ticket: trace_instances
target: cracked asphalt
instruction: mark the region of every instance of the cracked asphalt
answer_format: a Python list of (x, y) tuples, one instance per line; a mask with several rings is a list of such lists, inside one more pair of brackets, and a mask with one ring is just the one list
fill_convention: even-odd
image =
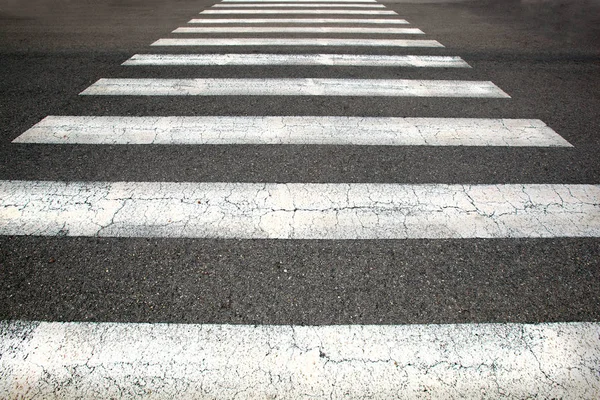
[[(149, 47), (158, 38), (177, 37), (169, 32), (188, 21), (213, 2), (184, 0), (108, 1), (34, 0), (24, 6), (16, 1), (0, 0), (0, 180), (294, 183), (495, 184), (599, 184), (600, 39), (599, 2), (493, 0), (420, 3), (385, 3), (445, 49), (331, 48), (334, 53), (449, 55), (462, 57), (473, 69), (429, 68), (290, 66), (220, 67), (120, 66), (135, 53), (182, 53), (188, 49)], [(4, 235), (0, 237), (0, 319), (56, 321), (167, 322), (319, 325), (326, 324), (403, 324), (426, 323), (600, 321), (600, 240), (593, 238), (329, 240), (214, 239), (58, 237)], [(195, 116), (224, 115), (511, 118), (540, 119), (572, 144), (573, 148), (412, 146), (257, 145), (74, 145), (10, 143), (47, 115)], [(491, 81), (509, 95), (511, 99), (244, 96), (208, 97), (151, 97), (79, 96), (80, 92), (101, 78), (275, 78), (442, 79)], [(242, 47), (234, 51), (251, 53), (324, 52), (323, 48)], [(202, 51), (212, 53), (232, 51), (222, 46)]]

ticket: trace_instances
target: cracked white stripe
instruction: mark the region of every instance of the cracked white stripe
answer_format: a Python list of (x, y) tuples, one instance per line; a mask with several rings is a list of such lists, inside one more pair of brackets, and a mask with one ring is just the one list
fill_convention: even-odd
[(281, 3), (268, 3), (266, 4), (254, 3), (252, 4), (216, 4), (211, 7), (214, 8), (259, 8), (280, 7), (287, 8), (291, 7), (298, 8), (317, 8), (321, 7), (328, 8), (385, 8), (385, 6), (381, 4), (341, 4), (315, 3), (303, 4)]
[(337, 33), (360, 34), (424, 34), (423, 31), (417, 28), (370, 28), (348, 27), (180, 27), (172, 31), (172, 33), (262, 33)]
[(485, 81), (416, 80), (368, 79), (312, 79), (307, 79), (101, 79), (83, 91), (80, 95), (123, 95), (146, 96), (225, 96), (233, 95), (256, 96), (382, 96), (407, 97), (461, 97), (494, 98), (510, 98), (507, 94), (491, 82)]
[(14, 321), (0, 324), (0, 397), (25, 399), (42, 398), (87, 398), (91, 397), (133, 399), (148, 397), (159, 399), (186, 398), (397, 398), (402, 399), (429, 398), (541, 398), (596, 399), (600, 390), (600, 323), (488, 324), (377, 326), (276, 326), (36, 322)]
[(261, 18), (243, 19), (239, 18), (233, 19), (223, 19), (212, 18), (208, 19), (192, 19), (187, 23), (198, 24), (274, 24), (278, 23), (293, 24), (409, 24), (405, 19), (364, 19), (336, 18), (333, 19), (325, 18), (310, 19), (306, 18), (277, 18), (259, 19)]
[(431, 56), (403, 55), (392, 56), (380, 55), (338, 54), (241, 54), (229, 53), (227, 54), (136, 54), (122, 64), (131, 66), (138, 65), (204, 65), (208, 66), (227, 65), (333, 65), (337, 66), (412, 67), (458, 68), (471, 68), (461, 57), (445, 56)]
[[(261, 0), (257, 1), (247, 0), (222, 0), (222, 3), (269, 3), (273, 2), (278, 3), (284, 3), (282, 2), (293, 3), (299, 2), (302, 3), (312, 3), (316, 2), (319, 3), (324, 1), (322, 0)], [(377, 0), (327, 0), (327, 3), (375, 3)]]
[(15, 139), (14, 143), (80, 144), (289, 144), (423, 146), (549, 146), (572, 147), (568, 142), (540, 120), (500, 119), (404, 118), (286, 116), (282, 117), (233, 117), (225, 116), (183, 117), (67, 116), (49, 116)]
[(487, 238), (600, 237), (600, 185), (529, 184), (465, 185), (426, 184), (418, 185), (354, 183), (344, 184), (290, 183), (209, 183), (0, 181), (0, 235), (155, 237), (313, 239)]
[(325, 38), (194, 38), (176, 39), (164, 38), (158, 40), (151, 44), (153, 46), (352, 46), (417, 47), (445, 47), (435, 40), (413, 39), (377, 39)]
[(390, 10), (350, 10), (328, 9), (322, 9), (290, 10), (286, 9), (276, 10), (260, 9), (262, 10), (236, 9), (235, 10), (229, 9), (209, 9), (201, 12), (198, 14), (206, 15), (229, 14), (328, 14), (351, 15), (397, 15), (396, 11)]

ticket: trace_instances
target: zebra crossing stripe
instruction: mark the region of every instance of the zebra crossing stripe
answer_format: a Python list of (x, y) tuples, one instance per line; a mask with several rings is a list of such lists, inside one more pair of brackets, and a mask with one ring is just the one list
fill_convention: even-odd
[(423, 31), (417, 28), (376, 28), (344, 27), (258, 27), (253, 26), (249, 27), (180, 27), (171, 32), (174, 33), (337, 33), (360, 34), (424, 34)]
[(442, 44), (434, 40), (412, 39), (354, 39), (346, 38), (342, 39), (330, 38), (192, 38), (176, 39), (164, 38), (158, 40), (151, 44), (153, 46), (356, 46), (379, 47), (418, 47), (435, 48), (444, 47)]
[(278, 23), (293, 24), (409, 24), (405, 19), (378, 19), (374, 18), (364, 19), (342, 18), (318, 18), (314, 19), (304, 18), (274, 18), (262, 19), (258, 18), (242, 19), (221, 19), (213, 18), (205, 19), (192, 19), (187, 23), (196, 24), (274, 24)]
[(322, 3), (302, 4), (280, 3), (268, 3), (266, 4), (254, 3), (252, 4), (216, 4), (211, 7), (216, 8), (273, 8), (277, 7), (286, 8), (292, 7), (295, 8), (385, 8), (384, 4), (338, 4)]
[(350, 10), (328, 9), (321, 9), (315, 10), (311, 9), (301, 10), (265, 9), (258, 10), (252, 9), (208, 9), (199, 13), (204, 15), (223, 14), (329, 14), (352, 15), (397, 15), (396, 11), (390, 10)]
[(0, 326), (0, 365), (1, 369), (0, 394), (4, 398), (54, 398), (58, 392), (61, 398), (88, 398), (91, 393), (100, 398), (136, 399), (148, 396), (154, 398), (236, 398), (251, 391), (251, 397), (293, 399), (309, 397), (320, 398), (422, 398), (425, 392), (427, 398), (492, 398), (498, 395), (509, 398), (564, 398), (593, 399), (600, 391), (600, 324), (591, 322), (521, 324), (368, 325), (311, 326), (158, 324), (123, 323), (1, 321)]
[(68, 116), (48, 116), (13, 141), (13, 143), (80, 144), (181, 144), (192, 145), (213, 144), (308, 144), (329, 145), (444, 146), (544, 146), (572, 147), (568, 142), (540, 120), (499, 119), (410, 118), (326, 117), (305, 116), (265, 117), (192, 116), (164, 117)]
[(244, 239), (420, 239), (600, 237), (600, 185), (534, 184), (462, 185), (433, 184), (315, 183), (242, 183), (116, 182), (0, 181), (0, 235), (205, 238)]
[(257, 96), (381, 96), (406, 97), (457, 97), (510, 98), (507, 94), (491, 82), (487, 81), (418, 80), (390, 79), (275, 79), (116, 79), (103, 78), (99, 80), (79, 94), (84, 95), (122, 95), (145, 96), (224, 96), (234, 95)]
[[(261, 0), (257, 1), (247, 0), (222, 0), (222, 3), (251, 3), (255, 4), (260, 3), (281, 3), (285, 2), (290, 3), (322, 3), (324, 0)], [(376, 0), (327, 0), (326, 3), (376, 3)]]
[(450, 68), (471, 68), (461, 57), (445, 56), (429, 56), (407, 55), (388, 56), (384, 55), (336, 54), (240, 54), (229, 53), (227, 54), (136, 54), (122, 64), (130, 66), (143, 65), (198, 65), (211, 66), (234, 65), (301, 65), (362, 66), (387, 67), (391, 66), (400, 67), (427, 67)]

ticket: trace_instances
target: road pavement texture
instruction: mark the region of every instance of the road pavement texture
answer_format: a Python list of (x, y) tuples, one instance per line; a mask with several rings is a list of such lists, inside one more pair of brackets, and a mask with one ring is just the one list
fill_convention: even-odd
[(595, 1), (440, 1), (305, 0), (137, 1), (0, 0), (0, 283), (0, 398), (306, 398), (596, 398), (600, 397), (600, 143), (597, 130), (600, 105), (600, 4)]

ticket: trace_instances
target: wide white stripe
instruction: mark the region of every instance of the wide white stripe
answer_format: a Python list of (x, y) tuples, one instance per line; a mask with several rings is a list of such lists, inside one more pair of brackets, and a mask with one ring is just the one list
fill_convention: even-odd
[[(321, 3), (325, 0), (222, 0), (221, 4), (222, 3), (250, 3), (254, 4), (267, 3)], [(376, 0), (326, 0), (326, 3), (376, 3)]]
[(261, 19), (257, 18), (243, 19), (238, 18), (232, 19), (221, 19), (212, 18), (208, 19), (193, 19), (187, 22), (189, 23), (196, 24), (274, 24), (278, 23), (293, 24), (409, 24), (405, 19), (363, 19), (341, 18), (319, 18), (315, 19), (301, 18), (275, 18)]
[(302, 4), (280, 3), (276, 3), (260, 4), (254, 3), (252, 4), (216, 4), (211, 7), (216, 8), (273, 8), (277, 7), (290, 8), (317, 8), (321, 7), (328, 8), (385, 8), (385, 6), (381, 4), (332, 4), (324, 3)]
[(304, 117), (234, 117), (218, 116), (196, 117), (173, 117), (49, 116), (15, 139), (13, 143), (90, 144), (314, 144), (345, 145), (383, 145), (396, 146), (407, 145), (430, 146), (549, 146), (572, 147), (569, 143), (540, 120), (487, 119), (419, 118)]
[(485, 81), (418, 80), (390, 79), (276, 79), (120, 79), (101, 79), (83, 91), (80, 95), (127, 95), (158, 96), (185, 95), (214, 96), (243, 95), (252, 96), (256, 95), (299, 96), (370, 96), (435, 97), (469, 97), (510, 98), (507, 94), (491, 82)]
[(396, 15), (397, 13), (392, 10), (343, 10), (333, 9), (327, 10), (325, 9), (315, 10), (249, 10), (245, 9), (233, 10), (228, 9), (218, 10), (211, 9), (213, 10), (205, 10), (199, 13), (204, 15), (223, 14), (324, 14), (367, 15)]
[(164, 182), (68, 182), (36, 181), (0, 181), (0, 234), (4, 235), (225, 238), (250, 239), (306, 239), (509, 238), (600, 237), (600, 185), (526, 184), (469, 185), (419, 184), (415, 185), (356, 183), (341, 184), (291, 183), (186, 183)]
[(445, 56), (418, 56), (414, 55), (398, 56), (342, 54), (230, 54), (136, 54), (122, 64), (131, 66), (140, 65), (204, 65), (208, 66), (237, 65), (309, 65), (354, 66), (367, 66), (386, 67), (390, 66), (403, 67), (432, 67), (455, 68), (471, 68), (461, 57)]
[(44, 398), (105, 398), (134, 399), (212, 398), (227, 399), (271, 398), (286, 399), (313, 398), (379, 398), (383, 399), (452, 398), (536, 398), (595, 399), (600, 391), (600, 324), (591, 322), (568, 323), (514, 324), (416, 325), (276, 326), (103, 323), (15, 322), (0, 322), (0, 397), (25, 399)]
[(356, 39), (346, 38), (342, 39), (330, 38), (196, 38), (174, 39), (165, 38), (156, 40), (151, 46), (366, 46), (371, 47), (375, 46), (380, 47), (431, 47), (436, 48), (445, 46), (434, 40), (410, 39)]
[(263, 33), (337, 33), (360, 34), (424, 34), (424, 32), (417, 28), (370, 28), (348, 27), (179, 27), (171, 33)]

